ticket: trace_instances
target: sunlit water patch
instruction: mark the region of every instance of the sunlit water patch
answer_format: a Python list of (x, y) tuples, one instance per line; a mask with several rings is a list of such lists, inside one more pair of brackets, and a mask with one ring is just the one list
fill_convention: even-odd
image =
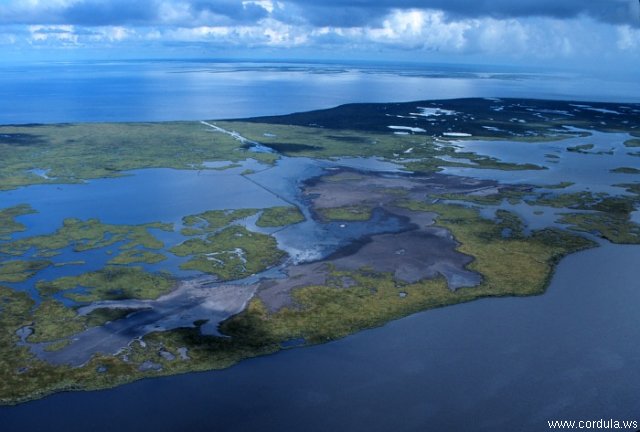
[(453, 167), (444, 167), (443, 173), (483, 179), (492, 179), (505, 183), (518, 184), (551, 185), (570, 181), (575, 184), (564, 189), (565, 193), (585, 190), (617, 194), (624, 193), (624, 188), (615, 187), (616, 184), (629, 183), (640, 180), (640, 176), (633, 174), (612, 172), (617, 168), (626, 167), (634, 167), (638, 165), (638, 158), (628, 154), (624, 142), (632, 138), (629, 134), (589, 131), (591, 135), (576, 137), (549, 142), (493, 141), (472, 140), (456, 141), (457, 152), (467, 151), (496, 158), (505, 162), (517, 164), (534, 164), (547, 168), (542, 170), (515, 170), (515, 171)]

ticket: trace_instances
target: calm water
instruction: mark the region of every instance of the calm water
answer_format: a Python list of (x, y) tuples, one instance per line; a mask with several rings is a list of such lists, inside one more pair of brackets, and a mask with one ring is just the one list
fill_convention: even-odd
[(607, 77), (606, 85), (592, 77), (558, 72), (531, 73), (527, 71), (488, 66), (476, 67), (433, 65), (349, 65), (189, 62), (109, 62), (14, 65), (0, 64), (0, 124), (12, 123), (106, 121), (150, 121), (231, 118), (288, 113), (330, 107), (345, 103), (362, 102), (387, 102), (466, 97), (526, 97), (604, 101), (640, 101), (640, 95), (629, 91), (638, 81)]
[[(520, 184), (554, 185), (563, 182), (572, 182), (576, 185), (565, 188), (564, 192), (577, 192), (583, 190), (589, 190), (595, 193), (603, 192), (613, 194), (624, 193), (624, 188), (616, 185), (635, 182), (640, 179), (637, 174), (627, 174), (612, 172), (617, 168), (639, 166), (640, 159), (632, 154), (632, 149), (625, 147), (624, 142), (634, 137), (625, 133), (606, 133), (594, 131), (588, 137), (579, 137), (544, 143), (534, 143), (510, 141), (461, 141), (455, 144), (463, 150), (490, 156), (506, 162), (515, 163), (526, 162), (546, 167), (546, 170), (513, 171), (449, 167), (442, 171), (447, 174), (459, 175), (482, 179), (494, 179), (505, 183)], [(568, 150), (569, 148), (586, 144), (590, 144), (594, 147), (585, 153)]]
[[(546, 420), (557, 418), (595, 419), (614, 418), (640, 420), (640, 356), (637, 311), (640, 300), (640, 248), (608, 245), (571, 256), (561, 263), (547, 294), (535, 298), (491, 299), (422, 313), (322, 346), (293, 350), (243, 362), (229, 370), (148, 380), (101, 392), (60, 394), (15, 407), (0, 409), (0, 431), (278, 430), (445, 430), (532, 431), (547, 430)], [(397, 101), (475, 96), (526, 97), (589, 100), (640, 101), (623, 81), (596, 82), (593, 78), (556, 74), (524, 74), (520, 72), (436, 67), (402, 69), (389, 67), (231, 64), (221, 63), (131, 62), (0, 67), (0, 123), (163, 120), (241, 117), (323, 108), (346, 102)], [(110, 223), (175, 222), (184, 214), (215, 208), (221, 189), (251, 197), (251, 206), (279, 204), (278, 199), (251, 185), (225, 181), (234, 171), (179, 174), (171, 170), (145, 170), (131, 190), (131, 178), (94, 181), (87, 185), (62, 185), (52, 194), (37, 186), (0, 194), (1, 207), (28, 200), (43, 213), (23, 218), (39, 232), (51, 232), (65, 216), (100, 217)], [(294, 184), (302, 171), (311, 174), (320, 166), (292, 166), (269, 179), (272, 189), (285, 199), (296, 201)], [(120, 198), (144, 200), (144, 210), (108, 206)], [(88, 188), (105, 198), (78, 205)], [(570, 155), (562, 163), (599, 159), (607, 156)], [(221, 188), (209, 187), (214, 178)], [(293, 242), (299, 237), (293, 233), (287, 241)], [(485, 148), (500, 154), (504, 149)], [(270, 177), (266, 171), (255, 178)], [(345, 163), (362, 165), (358, 160)]]

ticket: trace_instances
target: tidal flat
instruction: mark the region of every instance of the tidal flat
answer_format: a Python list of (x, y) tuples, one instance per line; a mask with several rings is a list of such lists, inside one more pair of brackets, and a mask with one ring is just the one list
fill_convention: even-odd
[[(169, 123), (0, 126), (3, 199), (12, 204), (0, 209), (0, 317), (1, 323), (0, 402), (11, 405), (59, 391), (107, 388), (142, 378), (227, 367), (247, 358), (287, 349), (293, 339), (297, 346), (320, 344), (421, 311), (491, 297), (542, 295), (562, 257), (604, 242), (640, 244), (640, 227), (633, 217), (640, 203), (637, 175), (629, 170), (610, 172), (617, 167), (633, 167), (628, 149), (638, 132), (637, 106), (599, 103), (579, 106), (561, 101), (467, 99), (396, 104), (359, 104), (287, 116), (238, 120)], [(172, 199), (198, 185), (197, 205)], [(135, 193), (143, 192), (157, 204), (143, 208)], [(104, 207), (81, 206), (87, 196), (102, 200)], [(126, 189), (133, 199), (124, 202), (118, 191)], [(578, 163), (587, 164), (584, 173), (571, 170)], [(48, 194), (36, 196), (34, 187)]]

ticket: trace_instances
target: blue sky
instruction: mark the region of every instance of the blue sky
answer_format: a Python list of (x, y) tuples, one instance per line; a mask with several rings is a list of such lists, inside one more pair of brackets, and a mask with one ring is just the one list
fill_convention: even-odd
[(640, 5), (638, 0), (259, 0), (0, 0), (0, 52), (4, 61), (18, 60), (83, 58), (104, 59), (148, 57), (249, 58), (263, 59), (276, 58), (325, 59), (400, 60), (422, 62), (452, 62), (554, 65), (611, 69), (628, 68), (638, 69), (640, 54)]

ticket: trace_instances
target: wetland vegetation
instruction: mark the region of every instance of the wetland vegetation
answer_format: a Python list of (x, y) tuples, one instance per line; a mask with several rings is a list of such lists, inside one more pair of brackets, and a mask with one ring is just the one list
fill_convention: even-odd
[[(233, 162), (245, 159), (250, 155), (240, 147), (237, 141), (226, 135), (212, 133), (210, 129), (194, 122), (169, 122), (165, 123), (113, 123), (0, 126), (0, 190), (12, 189), (23, 185), (57, 183), (76, 183), (91, 179), (121, 176), (127, 171), (144, 168), (161, 167), (180, 169), (204, 169), (204, 162), (217, 161), (228, 161), (230, 166)], [(273, 161), (273, 156), (268, 154), (250, 154), (253, 158), (268, 162)]]
[(38, 290), (43, 297), (49, 297), (59, 292), (63, 292), (80, 287), (84, 288), (81, 293), (63, 293), (65, 297), (78, 302), (92, 302), (104, 300), (131, 299), (154, 299), (165, 293), (169, 292), (173, 285), (172, 278), (164, 274), (151, 274), (138, 267), (109, 266), (104, 269), (75, 276), (66, 276), (49, 282), (41, 281), (37, 284)]
[(42, 260), (36, 261), (14, 260), (10, 261), (5, 261), (0, 264), (0, 282), (22, 282), (34, 276), (37, 272), (46, 268), (51, 264), (51, 262)]
[[(325, 342), (420, 311), (489, 297), (538, 295), (544, 292), (561, 257), (596, 245), (593, 236), (619, 243), (640, 243), (640, 228), (633, 216), (640, 204), (640, 184), (628, 176), (638, 170), (620, 165), (615, 177), (624, 179), (607, 192), (593, 191), (563, 177), (551, 185), (516, 184), (436, 173), (448, 167), (524, 172), (555, 170), (546, 162), (504, 159), (462, 147), (470, 140), (502, 141), (531, 146), (552, 142), (562, 149), (545, 160), (562, 161), (567, 152), (577, 157), (606, 158), (637, 145), (638, 124), (631, 105), (575, 104), (558, 101), (463, 99), (400, 104), (362, 104), (284, 116), (210, 122), (224, 132), (198, 122), (0, 126), (0, 189), (8, 190), (31, 185), (77, 183), (92, 179), (138, 174), (130, 170), (159, 167), (187, 170), (212, 170), (263, 187), (270, 169), (281, 175), (278, 158), (312, 158), (329, 167), (313, 178), (294, 182), (287, 203), (265, 208), (218, 208), (181, 215), (176, 219), (129, 225), (69, 217), (48, 233), (29, 234), (35, 209), (28, 203), (0, 209), (0, 283), (0, 389), (0, 403), (15, 403), (63, 390), (106, 388), (146, 377), (227, 367), (246, 358), (279, 351), (290, 340), (301, 340), (301, 345)], [(116, 355), (91, 350), (89, 360), (78, 365), (46, 360), (79, 350), (78, 335), (121, 336), (139, 328), (147, 329), (122, 345)], [(400, 168), (395, 172), (346, 168), (341, 164), (344, 157), (385, 159)], [(618, 148), (602, 150), (588, 140), (591, 131), (626, 135)], [(162, 305), (157, 322), (194, 316), (189, 323), (165, 329), (151, 320), (156, 305)], [(172, 299), (184, 299), (197, 292), (203, 300), (192, 309), (172, 306)], [(561, 211), (542, 228), (530, 228), (551, 209)], [(189, 278), (158, 270), (166, 266), (189, 271)], [(242, 162), (251, 157), (262, 164), (242, 170)], [(567, 147), (561, 140), (578, 137), (585, 142)], [(243, 307), (228, 315), (215, 315), (221, 310), (233, 310), (230, 301)], [(326, 236), (328, 241), (320, 253), (314, 247)], [(256, 150), (256, 142), (272, 151)]]
[(192, 257), (180, 267), (189, 270), (195, 270), (216, 275), (221, 280), (228, 280), (239, 279), (264, 270), (280, 262), (284, 257), (284, 253), (278, 249), (275, 239), (268, 235), (252, 232), (241, 226), (232, 226), (214, 234), (211, 234), (204, 239), (196, 238), (188, 240), (170, 249), (173, 254), (183, 257), (187, 256)]
[(349, 206), (330, 208), (324, 208), (318, 211), (322, 218), (329, 221), (365, 221), (371, 219), (372, 213), (372, 208), (361, 205), (352, 205), (354, 206)]
[(256, 222), (257, 227), (282, 227), (301, 222), (305, 220), (305, 217), (297, 207), (289, 206), (287, 207), (276, 207), (265, 209)]
[(73, 218), (64, 219), (62, 227), (52, 234), (27, 237), (0, 244), (0, 252), (8, 255), (21, 256), (31, 250), (34, 251), (32, 256), (39, 256), (48, 257), (60, 254), (63, 249), (70, 248), (77, 252), (92, 250), (121, 243), (119, 247), (122, 251), (140, 247), (151, 249), (160, 249), (165, 245), (150, 233), (148, 229), (156, 229), (166, 231), (173, 231), (172, 224), (153, 223), (133, 226), (105, 224), (96, 219), (92, 219), (85, 221)]

